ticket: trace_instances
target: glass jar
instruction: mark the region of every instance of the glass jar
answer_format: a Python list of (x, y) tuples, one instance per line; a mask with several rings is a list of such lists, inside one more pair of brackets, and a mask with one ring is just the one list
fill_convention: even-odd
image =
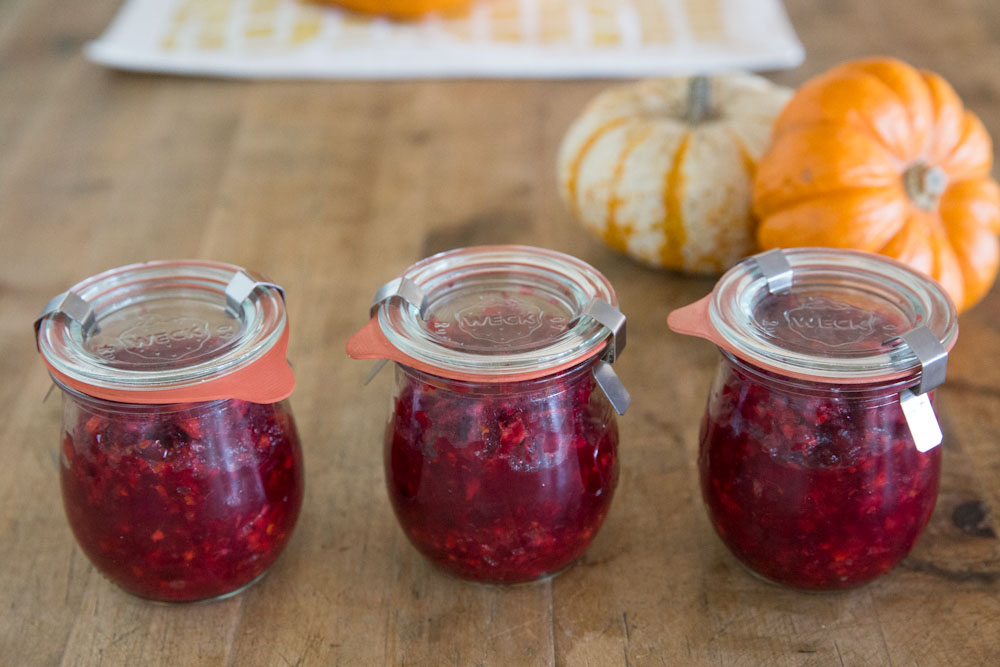
[(372, 321), (347, 344), (352, 357), (395, 360), (396, 382), (391, 413), (385, 432), (384, 460), (389, 497), (404, 532), (417, 549), (440, 569), (473, 582), (507, 584), (531, 581), (558, 573), (578, 557), (592, 541), (608, 512), (618, 477), (618, 434), (615, 411), (623, 412), (629, 400), (609, 364), (624, 345), (625, 327), (609, 282), (592, 267), (567, 255), (530, 247), (505, 246), (460, 249), (433, 256), (411, 267), (376, 298)]
[(161, 601), (191, 601), (227, 597), (259, 580), (283, 550), (294, 528), (303, 498), (302, 453), (287, 399), (295, 383), (285, 357), (289, 332), (282, 293), (276, 286), (256, 280), (237, 266), (199, 261), (169, 261), (126, 266), (89, 278), (53, 300), (36, 323), (39, 350), (63, 396), (63, 433), (59, 466), (66, 518), (80, 546), (98, 570), (121, 588), (140, 597)]
[(943, 365), (958, 333), (955, 308), (938, 284), (898, 263), (879, 256), (851, 251), (803, 248), (770, 253), (745, 260), (728, 272), (706, 299), (670, 314), (671, 329), (708, 338), (719, 346), (722, 358), (711, 388), (700, 433), (699, 468), (703, 498), (716, 532), (739, 561), (767, 580), (802, 589), (828, 590), (858, 586), (887, 572), (909, 553), (932, 515), (938, 492), (941, 438), (931, 401), (933, 387), (943, 380)]

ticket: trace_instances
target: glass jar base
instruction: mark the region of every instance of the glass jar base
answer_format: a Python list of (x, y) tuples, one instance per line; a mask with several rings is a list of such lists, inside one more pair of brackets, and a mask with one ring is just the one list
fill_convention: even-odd
[(431, 565), (433, 569), (451, 579), (467, 584), (493, 588), (505, 588), (528, 587), (539, 584), (546, 583), (551, 581), (573, 567), (579, 559), (574, 559), (559, 569), (553, 572), (540, 575), (533, 579), (522, 581), (509, 582), (480, 580), (464, 577), (451, 571), (429, 559), (423, 558), (427, 563)]
[(799, 587), (769, 578), (755, 570), (727, 550), (727, 558), (732, 561), (738, 564), (743, 570), (754, 578), (769, 585), (786, 590), (810, 594), (834, 594), (849, 591), (863, 587), (875, 581), (875, 579), (854, 583), (840, 587), (814, 588)]
[(216, 596), (190, 600), (167, 600), (145, 597), (131, 592), (111, 582), (117, 589), (133, 598), (157, 605), (167, 606), (208, 604), (223, 601), (238, 596), (261, 581), (268, 573), (271, 569), (267, 569), (250, 581), (234, 590)]

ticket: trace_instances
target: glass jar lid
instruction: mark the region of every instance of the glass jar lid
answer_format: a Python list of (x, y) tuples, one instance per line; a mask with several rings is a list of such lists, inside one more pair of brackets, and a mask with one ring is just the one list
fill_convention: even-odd
[(617, 307), (615, 292), (605, 277), (589, 264), (560, 252), (525, 246), (487, 246), (458, 249), (441, 253), (414, 264), (400, 276), (418, 295), (411, 299), (388, 298), (376, 305), (375, 313), (379, 327), (387, 342), (407, 359), (431, 368), (433, 372), (457, 378), (510, 379), (565, 368), (599, 352), (609, 340), (609, 329), (592, 317), (583, 317), (595, 298)]
[(76, 313), (50, 305), (36, 323), (38, 348), (55, 378), (88, 394), (115, 400), (142, 402), (165, 402), (219, 398), (242, 398), (271, 403), (289, 395), (294, 381), (285, 358), (288, 325), (282, 292), (276, 285), (259, 281), (239, 267), (225, 263), (191, 260), (149, 262), (121, 267), (85, 279), (65, 293), (77, 303)]
[(922, 326), (948, 351), (954, 345), (958, 331), (956, 308), (941, 287), (934, 281), (899, 262), (880, 255), (856, 251), (825, 248), (796, 248), (780, 251), (787, 262), (782, 273), (773, 273), (761, 260), (765, 254), (743, 260), (724, 275), (717, 284), (708, 305), (709, 326), (717, 332), (719, 345), (741, 358), (777, 372), (810, 379), (849, 382), (876, 381), (905, 377), (919, 372), (923, 363), (909, 345), (900, 345), (900, 338)]

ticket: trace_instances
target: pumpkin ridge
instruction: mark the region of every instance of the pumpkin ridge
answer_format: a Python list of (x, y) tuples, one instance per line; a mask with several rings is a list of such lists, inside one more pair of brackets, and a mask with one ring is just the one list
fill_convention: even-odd
[[(935, 162), (932, 152), (938, 138), (938, 129), (943, 122), (941, 113), (940, 100), (937, 96), (934, 87), (935, 83), (931, 78), (938, 78), (936, 74), (927, 70), (917, 70), (924, 85), (927, 89), (930, 99), (931, 115), (932, 121), (924, 143), (921, 149), (921, 156), (919, 159), (927, 163), (931, 163)], [(946, 81), (943, 85), (948, 86)]]
[(600, 125), (587, 137), (570, 163), (566, 184), (569, 203), (573, 216), (579, 218), (580, 212), (580, 207), (577, 196), (577, 189), (580, 169), (587, 154), (602, 136), (631, 120), (621, 116), (607, 121)]
[(995, 273), (1000, 262), (1000, 247), (996, 235), (1000, 230), (1000, 186), (989, 177), (982, 177), (976, 181), (972, 181), (952, 189), (950, 197), (941, 200), (940, 216), (952, 245), (956, 250), (963, 249), (972, 259), (962, 265), (962, 273), (965, 297), (970, 304), (978, 302), (990, 288), (989, 276)]
[(906, 165), (906, 160), (898, 155), (897, 151), (887, 142), (886, 138), (882, 136), (877, 127), (865, 114), (856, 109), (851, 109), (848, 114), (846, 120), (847, 124), (853, 126), (859, 131), (863, 131), (869, 135), (890, 157), (895, 162), (899, 165), (900, 171), (904, 170)]
[(895, 233), (880, 247), (872, 251), (877, 253), (887, 255), (906, 262), (918, 270), (929, 272), (932, 268), (919, 266), (915, 259), (916, 249), (903, 244), (910, 243), (918, 236), (923, 236), (923, 232), (929, 227), (923, 220), (930, 213), (916, 207), (910, 206), (902, 217), (902, 221)]
[[(752, 190), (752, 184), (756, 178), (757, 168), (757, 164), (745, 143), (739, 133), (731, 127), (726, 124), (725, 129), (734, 142), (742, 160), (751, 185), (751, 200), (753, 195)], [(754, 238), (755, 234), (756, 221), (752, 205), (747, 210), (746, 228), (750, 238)]]
[[(956, 301), (964, 302), (966, 286), (968, 282), (966, 272), (956, 250), (952, 245), (949, 234), (943, 228), (943, 220), (942, 227), (932, 231), (932, 249), (934, 260), (934, 270), (930, 275), (935, 276), (938, 281), (948, 286), (948, 291)], [(950, 284), (949, 275), (949, 269), (954, 269), (958, 276), (959, 284), (955, 285)], [(935, 216), (939, 221), (941, 216)]]
[(875, 144), (881, 148), (897, 162), (902, 166), (905, 161), (897, 155), (896, 151), (892, 148), (873, 123), (866, 115), (855, 108), (851, 108), (841, 118), (826, 118), (817, 120), (788, 122), (775, 127), (771, 141), (771, 145), (790, 134), (809, 128), (817, 126), (828, 126), (832, 128), (849, 127), (870, 137)]
[[(897, 235), (906, 222), (909, 213), (920, 211), (904, 201), (903, 196), (892, 188), (870, 190), (859, 196), (853, 193), (834, 195), (826, 194), (803, 200), (798, 206), (785, 208), (769, 213), (758, 225), (756, 237), (760, 248), (812, 246), (842, 247), (874, 252), (883, 247)], [(857, 220), (865, 220), (864, 224), (858, 225)]]
[(603, 238), (608, 245), (619, 252), (625, 251), (630, 231), (629, 226), (619, 226), (617, 222), (617, 211), (622, 201), (618, 194), (628, 158), (641, 143), (652, 134), (652, 129), (647, 126), (641, 130), (635, 132), (633, 137), (628, 138), (625, 146), (619, 154), (612, 172), (612, 180), (609, 186), (610, 194), (607, 206), (608, 207)]
[[(799, 127), (809, 127), (819, 124), (840, 127), (846, 126), (865, 130), (881, 144), (891, 149), (875, 125), (852, 104), (838, 104), (832, 108), (826, 108), (824, 101), (827, 88), (836, 88), (841, 96), (854, 98), (863, 97), (875, 88), (886, 92), (894, 99), (890, 103), (897, 107), (902, 107), (900, 98), (891, 87), (872, 73), (848, 63), (841, 65), (802, 84), (775, 121), (774, 139)], [(904, 117), (909, 121), (909, 114), (903, 113)], [(859, 117), (860, 121), (856, 122), (852, 119)]]
[[(911, 134), (915, 131), (919, 124), (912, 108), (912, 104), (903, 97), (901, 93), (874, 72), (866, 69), (862, 66), (854, 69), (877, 82), (881, 87), (888, 91), (904, 111)], [(882, 63), (889, 64), (915, 72), (918, 76), (926, 94), (928, 103), (928, 110), (933, 118), (935, 114), (932, 94), (924, 78), (922, 72), (901, 61), (891, 58), (872, 59), (861, 63), (860, 65)], [(893, 155), (905, 162), (909, 162), (919, 159), (925, 155), (925, 151), (930, 139), (933, 135), (933, 128), (929, 127), (923, 142), (915, 157), (900, 156), (890, 149)]]
[[(953, 87), (942, 76), (927, 70), (919, 70), (932, 97), (933, 115), (933, 132), (929, 133), (929, 144), (926, 149), (925, 158), (929, 161), (942, 166), (946, 164), (949, 156), (962, 141), (964, 132), (967, 111)], [(955, 136), (951, 136), (945, 129), (954, 130)]]
[(838, 124), (826, 120), (811, 124), (804, 124), (778, 134), (758, 162), (758, 170), (754, 184), (755, 202), (758, 214), (762, 214), (776, 203), (797, 198), (806, 193), (829, 192), (846, 188), (887, 187), (901, 185), (901, 174), (905, 165), (869, 132), (857, 130), (854, 125)]
[(954, 186), (972, 181), (977, 181), (982, 179), (991, 177), (989, 171), (985, 174), (970, 174), (956, 175), (941, 167), (948, 175), (948, 182), (947, 187), (944, 192), (940, 195), (939, 200), (945, 196), (943, 195)]
[[(961, 133), (956, 143), (952, 148), (940, 161), (942, 166), (948, 173), (953, 182), (985, 176), (990, 176), (993, 164), (992, 151), (992, 139), (982, 123), (981, 119), (971, 111), (963, 110), (962, 126)], [(962, 169), (963, 173), (955, 173), (961, 161), (960, 151), (972, 152), (968, 145), (969, 141), (974, 142), (987, 142), (986, 152), (987, 157), (984, 163), (980, 165), (980, 170), (975, 170), (966, 165)]]
[(686, 238), (686, 233), (682, 217), (680, 191), (683, 185), (681, 169), (691, 140), (691, 131), (686, 131), (679, 141), (671, 166), (664, 180), (664, 217), (662, 223), (665, 240), (661, 250), (663, 265), (684, 267), (682, 248)]
[(860, 197), (865, 197), (888, 188), (894, 188), (893, 183), (884, 185), (863, 187), (857, 186), (841, 187), (809, 193), (804, 193), (797, 197), (781, 199), (780, 205), (772, 205), (765, 211), (754, 208), (755, 214), (759, 217), (764, 218), (813, 201), (818, 198), (835, 197), (853, 193)]

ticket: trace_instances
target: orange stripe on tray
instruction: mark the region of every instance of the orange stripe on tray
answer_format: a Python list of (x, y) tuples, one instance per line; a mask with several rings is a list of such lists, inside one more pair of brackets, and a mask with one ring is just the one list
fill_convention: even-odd
[(720, 0), (684, 0), (684, 4), (692, 34), (698, 41), (717, 42), (725, 41), (726, 36), (725, 26), (723, 22), (723, 8)]
[(677, 38), (671, 28), (661, 0), (634, 0), (633, 5), (638, 16), (642, 42), (648, 44), (658, 44), (669, 43)]

